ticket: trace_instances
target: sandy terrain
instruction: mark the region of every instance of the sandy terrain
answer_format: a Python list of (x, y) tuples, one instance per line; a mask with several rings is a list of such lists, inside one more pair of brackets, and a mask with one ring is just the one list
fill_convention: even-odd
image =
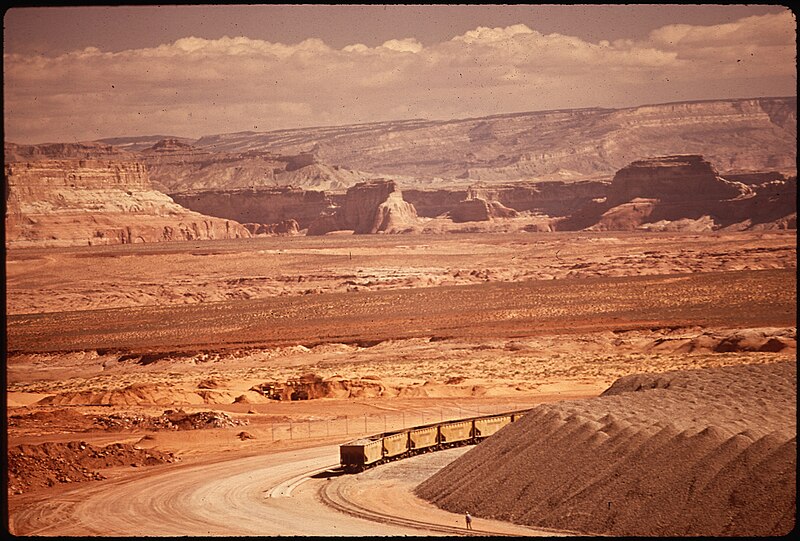
[[(258, 535), (269, 530), (283, 534), (438, 535), (460, 515), (434, 509), (411, 494), (414, 487), (444, 464), (398, 474), (395, 481), (380, 478), (380, 468), (363, 475), (375, 485), (375, 513), (384, 513), (396, 498), (430, 519), (422, 526), (353, 517), (319, 503), (318, 495), (327, 482), (358, 500), (349, 480), (307, 479), (313, 471), (337, 463), (336, 444), (358, 436), (435, 421), (597, 397), (619, 378), (633, 374), (747, 365), (770, 366), (796, 357), (796, 233), (788, 232), (697, 234), (614, 234), (345, 236), (14, 251), (7, 252), (7, 339), (6, 386), (9, 458), (20, 458), (18, 445), (74, 443), (48, 449), (53, 461), (19, 462), (18, 482), (9, 485), (9, 523), (12, 533), (55, 535)], [(308, 373), (327, 383), (324, 397), (298, 401), (272, 401), (257, 389), (267, 383), (294, 380)], [(294, 479), (304, 480), (287, 502), (262, 497)], [(250, 480), (251, 460), (275, 458), (275, 469)], [(99, 449), (112, 443), (121, 462), (98, 460)], [(548, 527), (570, 532), (591, 526), (563, 521)], [(476, 527), (493, 512), (475, 506)], [(147, 486), (162, 486), (147, 510)], [(794, 395), (784, 389), (788, 407), (797, 407)], [(68, 474), (69, 460), (78, 461), (77, 474)], [(124, 496), (131, 504), (102, 505)], [(295, 522), (278, 518), (291, 507)], [(314, 516), (323, 517), (317, 528), (306, 524)], [(658, 410), (659, 397), (641, 414)], [(763, 419), (781, 420), (768, 409)]]

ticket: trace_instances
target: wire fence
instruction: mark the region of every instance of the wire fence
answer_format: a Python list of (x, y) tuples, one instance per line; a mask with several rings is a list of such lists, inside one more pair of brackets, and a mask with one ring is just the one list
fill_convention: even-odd
[(394, 431), (416, 426), (479, 416), (496, 414), (526, 409), (532, 405), (520, 404), (485, 404), (481, 405), (451, 405), (434, 408), (412, 408), (391, 412), (341, 416), (330, 419), (311, 419), (302, 421), (274, 422), (270, 426), (272, 441), (323, 438), (334, 436), (352, 436), (352, 438), (368, 435)]

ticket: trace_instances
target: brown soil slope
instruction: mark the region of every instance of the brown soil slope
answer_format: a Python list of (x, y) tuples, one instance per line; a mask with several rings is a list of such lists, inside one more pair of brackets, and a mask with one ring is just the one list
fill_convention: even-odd
[(692, 535), (760, 536), (785, 535), (794, 528), (796, 507), (796, 361), (760, 365), (744, 365), (701, 370), (632, 375), (621, 379), (598, 398), (541, 405), (418, 486), (418, 494), (448, 510), (529, 525), (607, 535), (683, 536)]

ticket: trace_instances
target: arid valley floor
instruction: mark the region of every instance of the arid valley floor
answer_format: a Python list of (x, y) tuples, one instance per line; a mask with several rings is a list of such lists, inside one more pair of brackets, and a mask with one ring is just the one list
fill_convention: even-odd
[[(15, 535), (447, 535), (464, 534), (462, 513), (468, 509), (475, 517), (474, 534), (547, 535), (594, 534), (629, 535), (777, 535), (794, 528), (796, 441), (796, 230), (702, 233), (655, 233), (623, 232), (343, 235), (61, 248), (22, 248), (6, 251), (7, 362), (8, 529)], [(548, 404), (575, 436), (573, 448), (553, 440), (499, 449), (501, 432), (483, 443), (397, 461), (354, 476), (314, 476), (338, 464), (338, 444), (366, 434), (485, 413), (533, 408)], [(497, 484), (445, 496), (438, 481), (481, 471), (468, 456), (509, 456), (534, 448), (536, 461), (575, 475), (568, 483), (536, 471), (514, 472), (521, 493), (536, 494), (529, 513), (511, 514), (488, 504)], [(638, 399), (634, 408), (600, 395), (625, 376), (710, 369), (707, 379), (688, 377), (685, 395), (670, 395), (678, 376), (626, 389)], [(614, 438), (617, 430), (628, 438), (615, 440), (618, 469), (589, 471), (585, 443)], [(267, 386), (306, 378), (324, 391), (308, 400), (272, 400), (262, 392)], [(740, 520), (725, 524), (698, 516), (675, 522), (681, 505), (665, 506), (660, 498), (672, 491), (684, 506), (702, 503)], [(664, 441), (667, 428), (687, 439), (700, 434), (715, 441), (677, 458)], [(734, 486), (749, 475), (766, 480), (769, 494), (745, 495)], [(679, 484), (680, 459), (703, 480), (690, 488)], [(535, 433), (554, 419), (540, 409), (541, 426), (518, 423)], [(641, 459), (647, 449), (671, 469)], [(735, 468), (737, 458), (769, 468)], [(552, 501), (531, 486), (552, 487)], [(432, 489), (448, 500), (437, 507)], [(455, 468), (462, 454), (466, 470)]]

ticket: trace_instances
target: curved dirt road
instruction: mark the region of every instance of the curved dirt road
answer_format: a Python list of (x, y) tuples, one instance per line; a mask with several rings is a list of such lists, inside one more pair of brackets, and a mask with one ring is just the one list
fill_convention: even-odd
[(425, 530), (375, 523), (344, 514), (326, 506), (311, 494), (294, 495), (295, 489), (307, 475), (334, 466), (338, 453), (338, 446), (326, 446), (229, 460), (210, 464), (180, 465), (159, 471), (147, 472), (139, 477), (108, 481), (66, 493), (63, 497), (24, 508), (12, 516), (11, 532), (20, 535), (66, 536), (198, 536), (293, 535), (323, 536), (336, 535), (437, 535)]
[[(382, 466), (389, 475), (344, 476), (339, 478), (311, 478), (314, 474), (337, 466), (332, 460), (338, 457), (338, 445), (294, 450), (209, 463), (178, 465), (143, 472), (139, 475), (79, 487), (66, 493), (61, 497), (22, 507), (13, 514), (10, 526), (12, 534), (28, 536), (396, 536), (430, 536), (458, 534), (461, 517), (415, 500), (407, 490), (393, 490), (391, 471), (398, 463)], [(486, 520), (484, 526), (473, 534), (520, 535), (544, 535), (548, 533)], [(340, 499), (331, 507), (329, 493), (358, 497)], [(367, 493), (358, 495), (359, 484)]]

